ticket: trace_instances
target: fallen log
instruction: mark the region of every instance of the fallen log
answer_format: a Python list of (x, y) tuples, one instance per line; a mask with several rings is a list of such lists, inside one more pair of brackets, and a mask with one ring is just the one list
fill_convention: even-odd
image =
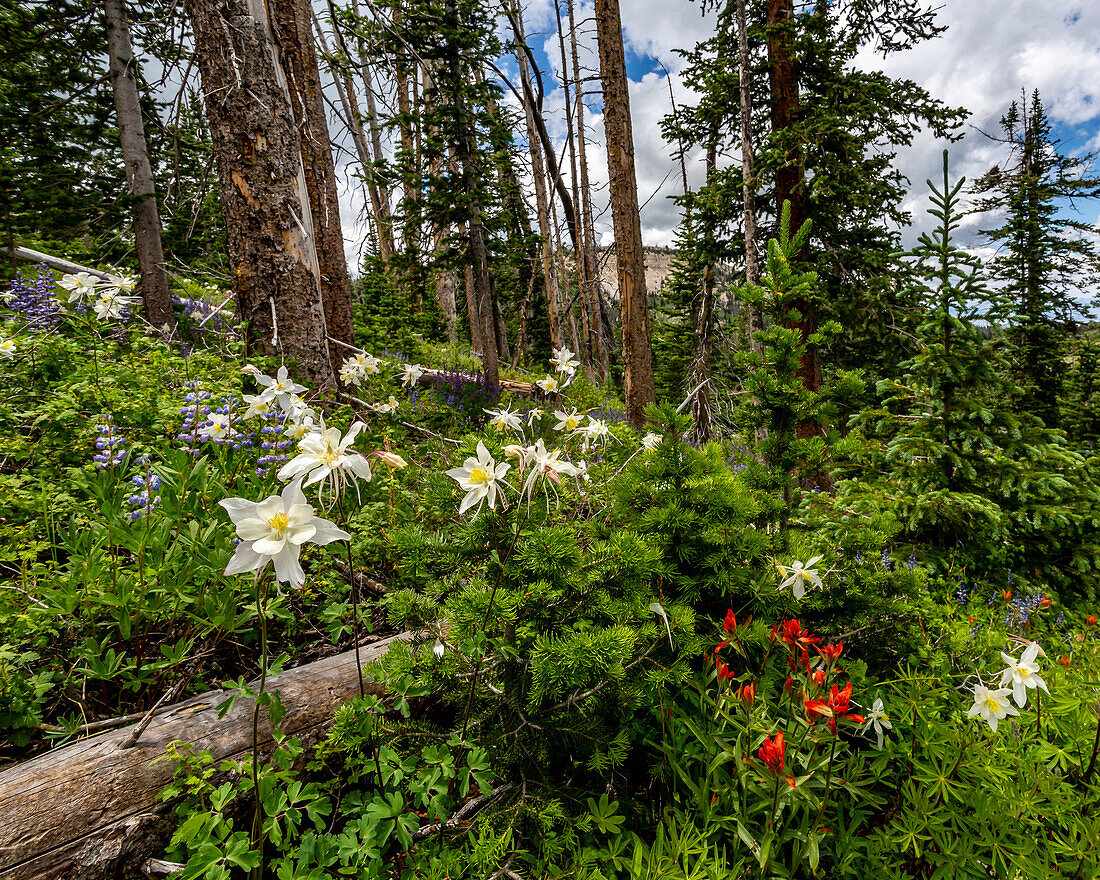
[[(252, 752), (253, 701), (239, 699), (231, 712), (219, 719), (217, 708), (231, 693), (220, 689), (188, 699), (155, 716), (134, 746), (122, 748), (133, 732), (133, 726), (117, 729), (62, 747), (0, 772), (0, 880), (117, 880), (143, 878), (142, 865), (161, 856), (175, 825), (166, 806), (158, 801), (159, 793), (172, 778), (174, 765), (158, 761), (172, 742), (183, 741), (212, 753), (215, 764), (227, 758), (240, 758)], [(338, 705), (359, 695), (354, 651), (348, 651), (286, 671), (269, 679), (266, 690), (278, 692), (287, 712), (281, 723), (282, 733), (302, 738), (308, 744), (320, 737)], [(412, 638), (407, 631), (360, 648), (363, 662), (379, 659), (394, 642)], [(259, 741), (270, 749), (272, 729), (265, 712), (261, 714)], [(381, 686), (367, 684), (375, 694)]]
[(67, 274), (86, 273), (106, 282), (110, 277), (108, 273), (77, 264), (67, 260), (20, 246), (6, 248), (8, 253), (18, 259), (39, 264), (44, 264), (50, 268)]

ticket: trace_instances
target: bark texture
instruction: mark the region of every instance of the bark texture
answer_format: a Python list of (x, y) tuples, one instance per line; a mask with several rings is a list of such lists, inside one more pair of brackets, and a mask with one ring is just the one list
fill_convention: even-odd
[(335, 386), (335, 377), (326, 339), (326, 327), (312, 217), (301, 157), (301, 142), (289, 102), (285, 76), (275, 50), (263, 0), (187, 0), (186, 6), (194, 32), (228, 238), (229, 257), (239, 317), (248, 324), (246, 348), (295, 360), (298, 374), (320, 388)]
[[(171, 812), (159, 800), (159, 792), (173, 776), (173, 764), (159, 761), (172, 741), (190, 742), (196, 750), (211, 750), (215, 765), (226, 758), (240, 758), (251, 752), (253, 701), (239, 699), (233, 710), (219, 719), (217, 707), (231, 695), (219, 689), (176, 704), (154, 717), (133, 748), (122, 748), (133, 732), (133, 727), (120, 728), (46, 753), (0, 773), (0, 880), (116, 880), (141, 876), (140, 866), (145, 859), (161, 854), (176, 822), (163, 818)], [(285, 671), (267, 682), (268, 692), (278, 691), (287, 713), (280, 725), (283, 733), (308, 740), (326, 727), (337, 705), (360, 695), (354, 650)], [(395, 641), (412, 637), (405, 632), (360, 649), (364, 662), (379, 658)], [(259, 740), (270, 751), (272, 729), (265, 713), (261, 713)]]
[[(292, 109), (300, 137), (302, 165), (313, 223), (313, 232), (318, 261), (321, 295), (328, 335), (347, 344), (354, 344), (351, 285), (346, 261), (331, 143), (322, 97), (320, 76), (312, 33), (312, 16), (309, 0), (272, 0), (271, 7)], [(330, 356), (335, 364), (343, 359), (339, 347), (330, 342)]]
[[(793, 0), (767, 0), (769, 72), (772, 135), (785, 146), (785, 162), (776, 170), (774, 200), (777, 219), (781, 214), (784, 202), (791, 202), (790, 229), (792, 236), (806, 220), (804, 166), (796, 129), (799, 104), (798, 74), (793, 46), (795, 29)], [(821, 389), (821, 373), (817, 348), (808, 346), (801, 362), (798, 374), (807, 389), (816, 392)], [(813, 304), (806, 300), (796, 300), (793, 306), (801, 316), (798, 321), (790, 321), (789, 326), (799, 329), (804, 341), (816, 330), (816, 321)], [(808, 434), (816, 433), (816, 426), (809, 426)]]
[(130, 199), (135, 244), (141, 276), (140, 286), (145, 316), (152, 326), (173, 328), (175, 323), (170, 300), (155, 187), (145, 136), (127, 16), (122, 0), (105, 0), (104, 6), (109, 62), (109, 72)]
[(649, 331), (648, 306), (628, 90), (619, 4), (617, 0), (596, 0), (595, 9), (599, 58), (604, 101), (604, 120), (620, 295), (626, 414), (629, 421), (639, 427), (645, 423), (644, 408), (655, 401), (654, 379)]

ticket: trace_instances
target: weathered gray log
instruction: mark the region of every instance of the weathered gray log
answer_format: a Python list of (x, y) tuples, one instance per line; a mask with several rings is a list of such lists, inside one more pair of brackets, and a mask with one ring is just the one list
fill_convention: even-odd
[[(241, 699), (223, 719), (218, 717), (217, 706), (230, 697), (230, 691), (218, 690), (190, 698), (154, 718), (133, 748), (121, 748), (133, 731), (129, 726), (73, 743), (0, 772), (0, 880), (111, 880), (143, 877), (141, 866), (147, 859), (160, 856), (175, 825), (157, 797), (173, 776), (174, 764), (155, 761), (165, 755), (168, 744), (180, 740), (212, 753), (215, 763), (251, 753), (253, 701)], [(281, 731), (308, 741), (325, 729), (338, 705), (359, 695), (354, 651), (349, 651), (289, 670), (268, 680), (267, 691), (278, 691), (286, 712)], [(394, 642), (412, 638), (408, 631), (361, 648), (364, 663), (380, 658)], [(271, 724), (261, 712), (260, 741), (271, 745)]]
[(24, 247), (17, 246), (7, 249), (8, 253), (19, 259), (40, 264), (44, 264), (50, 268), (67, 274), (86, 273), (105, 281), (110, 277), (108, 273), (77, 264), (70, 261)]

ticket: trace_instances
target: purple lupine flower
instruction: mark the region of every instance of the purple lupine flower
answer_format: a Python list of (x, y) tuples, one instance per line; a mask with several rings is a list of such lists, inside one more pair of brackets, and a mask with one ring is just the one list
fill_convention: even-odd
[(153, 508), (160, 503), (161, 498), (158, 492), (161, 486), (161, 478), (152, 471), (148, 455), (143, 454), (137, 461), (144, 471), (131, 477), (131, 482), (137, 491), (128, 497), (128, 503), (135, 507), (129, 514), (130, 521), (133, 522), (149, 514)]
[(95, 440), (95, 447), (97, 451), (92, 460), (97, 462), (97, 469), (102, 470), (121, 463), (126, 454), (126, 450), (121, 448), (126, 442), (124, 437), (116, 432), (112, 417), (107, 417), (103, 422), (95, 427), (100, 436)]
[(20, 316), (25, 323), (27, 332), (36, 333), (48, 331), (57, 326), (61, 318), (61, 309), (56, 294), (56, 286), (51, 271), (43, 264), (33, 281), (28, 281), (21, 273), (17, 273), (11, 283), (9, 292), (5, 298), (7, 307)]

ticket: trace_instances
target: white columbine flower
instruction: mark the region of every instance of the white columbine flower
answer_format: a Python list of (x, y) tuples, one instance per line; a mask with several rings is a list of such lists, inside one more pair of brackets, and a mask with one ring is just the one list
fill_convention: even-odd
[(317, 414), (299, 394), (290, 394), (279, 398), (278, 402), (280, 406), (286, 414), (288, 419), (293, 422), (300, 422), (307, 418), (313, 419)]
[(551, 359), (551, 363), (559, 373), (565, 373), (572, 376), (580, 365), (580, 362), (576, 360), (573, 352), (565, 346), (560, 349), (555, 349)]
[(522, 422), (518, 414), (505, 408), (500, 410), (484, 409), (485, 413), (490, 416), (490, 425), (500, 430), (509, 430), (521, 432), (523, 428)]
[(126, 275), (109, 275), (107, 279), (98, 283), (99, 288), (115, 294), (129, 294), (133, 292), (137, 285), (138, 281), (137, 277)]
[(211, 412), (206, 417), (206, 424), (198, 429), (197, 434), (208, 441), (222, 440), (236, 436), (237, 432), (232, 426), (232, 420), (230, 414)]
[(15, 340), (11, 338), (6, 338), (0, 337), (0, 357), (7, 359), (13, 359), (17, 353), (17, 346)]
[(642, 447), (647, 450), (655, 450), (660, 443), (662, 438), (661, 435), (651, 432), (649, 432), (642, 437)]
[(386, 402), (372, 405), (370, 409), (381, 414), (393, 414), (399, 409), (399, 403), (393, 394), (389, 398)]
[(338, 497), (345, 485), (356, 482), (356, 478), (369, 482), (372, 477), (368, 461), (363, 455), (349, 450), (359, 432), (365, 427), (361, 421), (353, 424), (343, 438), (338, 428), (326, 428), (322, 419), (320, 432), (307, 434), (299, 443), (299, 454), (282, 466), (278, 472), (279, 480), (290, 480), (305, 476), (305, 486), (324, 481), (330, 484), (330, 490), (333, 498)]
[(1008, 701), (1012, 691), (1007, 688), (1001, 688), (993, 690), (987, 689), (984, 684), (978, 683), (974, 689), (974, 703), (968, 711), (968, 717), (980, 716), (990, 727), (992, 731), (996, 732), (999, 721), (1008, 715), (1019, 716), (1019, 711)]
[(289, 412), (287, 405), (292, 397), (297, 397), (301, 392), (306, 390), (306, 386), (297, 383), (288, 377), (288, 368), (284, 365), (279, 368), (275, 379), (262, 374), (256, 376), (256, 380), (263, 389), (260, 396), (269, 400), (276, 400), (283, 409)]
[(404, 458), (397, 454), (387, 450), (383, 451), (379, 450), (374, 453), (387, 467), (391, 471), (404, 469), (408, 463)]
[(339, 372), (340, 379), (343, 383), (351, 385), (359, 386), (365, 377), (365, 373), (358, 359), (354, 357), (346, 360), (342, 365)]
[(59, 286), (69, 292), (68, 303), (74, 303), (96, 294), (96, 287), (97, 279), (89, 273), (79, 272), (79, 273), (63, 275), (61, 279), (57, 282)]
[(556, 430), (562, 430), (570, 432), (577, 430), (580, 426), (583, 417), (575, 408), (568, 412), (563, 410), (555, 411), (554, 416), (560, 421), (554, 426)]
[(269, 562), (273, 563), (277, 581), (299, 589), (306, 580), (299, 559), (302, 545), (307, 542), (323, 545), (339, 540), (350, 540), (350, 535), (329, 521), (315, 516), (313, 507), (308, 504), (301, 488), (301, 480), (296, 480), (285, 487), (281, 495), (273, 495), (258, 503), (241, 498), (229, 498), (218, 502), (229, 514), (240, 541), (224, 572), (225, 576), (264, 570)]
[(533, 447), (529, 447), (526, 451), (526, 457), (530, 465), (530, 469), (521, 494), (527, 497), (529, 504), (531, 495), (537, 482), (542, 479), (557, 485), (561, 485), (561, 476), (579, 476), (583, 473), (583, 469), (572, 463), (563, 459), (559, 450), (548, 451), (541, 437)]
[(535, 407), (527, 413), (527, 423), (530, 428), (533, 424), (543, 416), (544, 412), (541, 408)]
[(479, 508), (486, 500), (490, 509), (495, 509), (498, 481), (502, 481), (511, 466), (507, 463), (496, 463), (482, 442), (479, 441), (476, 450), (477, 455), (466, 459), (463, 466), (447, 470), (446, 474), (457, 482), (459, 486), (466, 494), (460, 505), (459, 513), (462, 514), (475, 505)]
[(415, 387), (421, 377), (424, 373), (424, 369), (418, 364), (404, 364), (402, 367), (403, 374), (401, 378), (402, 385), (409, 387)]
[(283, 435), (294, 440), (300, 440), (310, 433), (319, 432), (320, 428), (315, 423), (312, 415), (307, 414), (297, 421), (289, 420), (284, 424), (283, 431)]
[(116, 320), (122, 318), (124, 309), (137, 307), (141, 302), (140, 298), (129, 296), (125, 296), (109, 290), (101, 290), (97, 294), (93, 304), (93, 309), (99, 320)]
[(584, 452), (599, 442), (606, 442), (606, 439), (609, 435), (609, 426), (605, 421), (589, 416), (588, 423), (582, 427), (578, 428), (575, 433), (582, 435), (585, 438), (582, 446)]
[(1001, 657), (1008, 666), (1001, 674), (1001, 687), (1011, 686), (1014, 700), (1019, 707), (1025, 706), (1027, 699), (1027, 690), (1040, 687), (1049, 694), (1049, 691), (1042, 677), (1038, 674), (1040, 670), (1036, 660), (1041, 650), (1037, 642), (1031, 642), (1018, 660), (1006, 653), (1001, 652)]
[(867, 713), (867, 720), (863, 732), (873, 729), (877, 736), (877, 747), (881, 750), (884, 744), (885, 730), (892, 730), (892, 724), (885, 710), (882, 698), (877, 698), (872, 707)]
[(504, 447), (504, 452), (505, 456), (516, 460), (518, 469), (522, 471), (526, 467), (527, 461), (534, 447), (528, 447), (518, 444), (509, 444)]
[(552, 376), (548, 375), (541, 380), (537, 380), (535, 384), (544, 392), (548, 394), (558, 393), (559, 387), (559, 383), (557, 379)]
[(778, 588), (782, 591), (792, 587), (793, 596), (797, 599), (801, 599), (805, 594), (807, 581), (818, 588), (822, 588), (822, 581), (814, 567), (823, 557), (819, 555), (810, 559), (804, 564), (796, 560), (790, 567), (777, 563), (776, 567), (784, 579)]
[(244, 420), (256, 417), (265, 417), (272, 411), (273, 399), (260, 395), (243, 395), (243, 400), (248, 406), (243, 416)]

